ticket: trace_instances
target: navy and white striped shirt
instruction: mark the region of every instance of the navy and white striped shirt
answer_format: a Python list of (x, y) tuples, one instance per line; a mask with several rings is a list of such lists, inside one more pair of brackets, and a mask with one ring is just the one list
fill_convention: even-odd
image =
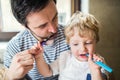
[[(19, 52), (23, 51), (27, 49), (29, 49), (36, 43), (37, 43), (38, 40), (34, 37), (28, 29), (25, 30), (19, 33), (9, 41), (6, 52), (5, 51), (4, 58), (4, 65), (7, 67), (9, 67), (11, 63), (13, 56)], [(58, 30), (58, 34), (52, 45), (45, 45), (43, 46), (44, 50), (44, 55), (45, 59), (48, 64), (55, 60), (56, 60), (57, 56), (59, 56), (60, 53), (64, 51), (69, 49), (69, 47), (66, 43), (65, 40), (64, 31), (64, 27), (63, 27), (59, 25)], [(28, 72), (28, 77), (29, 75), (31, 79), (34, 80), (44, 80), (42, 76), (41, 76), (37, 70), (36, 65), (36, 63), (34, 63), (34, 65), (33, 69)]]

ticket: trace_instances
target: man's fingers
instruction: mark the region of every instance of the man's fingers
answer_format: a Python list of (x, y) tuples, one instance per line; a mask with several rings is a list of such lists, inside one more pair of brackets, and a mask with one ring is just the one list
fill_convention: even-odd
[(25, 60), (34, 58), (33, 55), (27, 53), (25, 54), (20, 53), (16, 54), (17, 59), (23, 60), (27, 59)]
[(29, 59), (29, 60), (20, 61), (21, 66), (33, 66), (34, 60), (33, 59)]
[(31, 70), (33, 67), (33, 65), (28, 65), (30, 66), (26, 66), (25, 69), (27, 71)]

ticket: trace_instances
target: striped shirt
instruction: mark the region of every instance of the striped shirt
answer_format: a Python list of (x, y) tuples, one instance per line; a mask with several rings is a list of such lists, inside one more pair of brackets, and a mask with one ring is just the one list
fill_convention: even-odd
[[(34, 37), (28, 29), (24, 29), (26, 30), (22, 31), (19, 33), (9, 41), (6, 52), (5, 51), (4, 58), (4, 65), (7, 67), (9, 67), (12, 60), (13, 56), (19, 52), (23, 51), (27, 49), (30, 49), (33, 45), (37, 43), (38, 40)], [(63, 27), (59, 25), (58, 28), (58, 32), (57, 36), (54, 40), (54, 41), (52, 45), (45, 45), (43, 46), (44, 50), (44, 57), (46, 61), (48, 64), (52, 62), (57, 59), (57, 58), (60, 54), (60, 53), (69, 49), (69, 47), (66, 43), (65, 40), (64, 31), (64, 27)], [(39, 73), (36, 67), (36, 63), (34, 61), (34, 66), (32, 70), (29, 71), (27, 75), (33, 80), (44, 80), (44, 79)]]

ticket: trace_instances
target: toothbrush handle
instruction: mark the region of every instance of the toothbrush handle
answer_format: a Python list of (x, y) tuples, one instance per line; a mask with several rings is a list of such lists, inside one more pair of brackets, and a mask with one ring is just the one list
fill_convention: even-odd
[[(95, 62), (95, 63), (107, 71), (111, 73), (112, 72), (112, 68), (111, 68), (102, 62), (98, 61)], [(86, 56), (88, 57), (89, 55), (87, 52)]]
[(111, 73), (112, 71), (112, 69), (110, 67), (103, 63), (99, 61), (94, 62), (103, 68), (107, 71)]

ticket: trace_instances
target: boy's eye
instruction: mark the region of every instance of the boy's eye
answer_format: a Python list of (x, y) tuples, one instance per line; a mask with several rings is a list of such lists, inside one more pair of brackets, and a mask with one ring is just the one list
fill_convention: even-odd
[(79, 44), (76, 43), (72, 45), (76, 46)]
[(92, 42), (87, 42), (84, 44), (92, 44)]

